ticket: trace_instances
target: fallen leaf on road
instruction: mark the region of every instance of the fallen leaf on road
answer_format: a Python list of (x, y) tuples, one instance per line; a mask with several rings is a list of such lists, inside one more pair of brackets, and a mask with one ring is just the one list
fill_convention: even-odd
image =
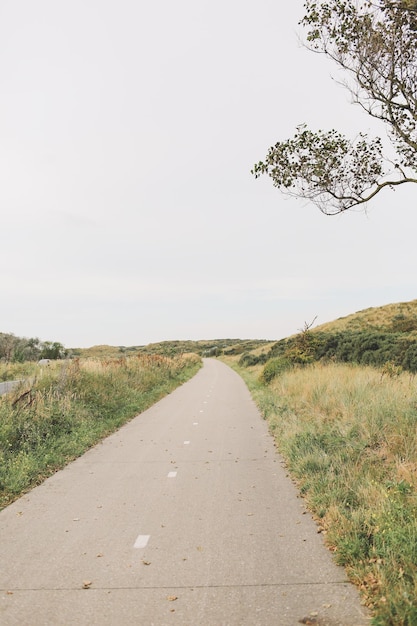
[(142, 559), (142, 563), (145, 565), (147, 565), (147, 566), (151, 564), (151, 562), (146, 560)]
[(85, 589), (89, 589), (91, 587), (92, 583), (92, 581), (88, 580), (84, 580), (83, 583), (82, 588)]
[(179, 598), (177, 596), (173, 595), (169, 596), (167, 596), (167, 600), (170, 601), (175, 601)]
[(103, 553), (99, 553), (95, 556), (97, 556), (97, 558), (103, 557)]

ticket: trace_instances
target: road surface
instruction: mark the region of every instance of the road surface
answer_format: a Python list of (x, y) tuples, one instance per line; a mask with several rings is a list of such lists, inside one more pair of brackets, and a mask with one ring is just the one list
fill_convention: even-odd
[(333, 626), (358, 626), (368, 623), (355, 588), (346, 581), (345, 571), (335, 565), (284, 468), (266, 428), (241, 378), (223, 363), (209, 358), (195, 377), (73, 463), (0, 513), (0, 625), (5, 626), (133, 626), (293, 626), (301, 622)]

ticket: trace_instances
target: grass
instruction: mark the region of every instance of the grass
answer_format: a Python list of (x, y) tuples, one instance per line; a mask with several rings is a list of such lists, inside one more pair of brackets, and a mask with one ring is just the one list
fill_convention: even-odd
[(19, 380), (25, 378), (36, 375), (39, 371), (39, 367), (36, 362), (12, 363), (5, 363), (0, 361), (0, 382), (15, 380)]
[(398, 317), (415, 323), (417, 319), (417, 300), (406, 302), (389, 304), (379, 307), (372, 307), (327, 323), (322, 324), (312, 329), (327, 332), (335, 332), (349, 330), (363, 330), (372, 328), (381, 330), (386, 329), (390, 329)]
[(194, 355), (171, 358), (151, 356), (110, 359), (77, 360), (53, 363), (50, 367), (39, 370), (37, 378), (29, 378), (10, 394), (0, 397), (0, 508), (5, 506), (72, 460), (129, 420), (191, 377), (201, 367), (201, 359)]
[(230, 359), (226, 359), (244, 378), (262, 413), (268, 421), (280, 452), (325, 537), (326, 542), (337, 562), (345, 567), (349, 577), (361, 590), (364, 601), (373, 611), (375, 626), (390, 625), (415, 626), (417, 622), (417, 390), (415, 377), (405, 373), (388, 375), (377, 369), (343, 364), (313, 365), (282, 372), (268, 386), (260, 381), (261, 366), (243, 369)]

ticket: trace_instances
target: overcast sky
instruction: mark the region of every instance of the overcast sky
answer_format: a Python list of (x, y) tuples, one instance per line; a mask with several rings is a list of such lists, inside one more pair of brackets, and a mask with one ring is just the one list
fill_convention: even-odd
[(336, 69), (322, 57), (306, 50), (299, 42), (303, 0), (175, 0), (2, 0), (0, 7), (0, 332), (61, 342), (67, 347), (86, 347), (98, 344), (130, 346), (171, 339), (252, 338), (279, 339), (295, 332), (316, 316), (318, 324), (367, 308), (416, 298), (416, 190), (406, 186), (378, 197), (367, 211), (326, 218), (315, 206), (283, 196), (266, 178), (255, 180), (249, 171), (274, 142), (292, 137), (296, 126), (306, 121), (314, 130), (336, 128), (354, 136), (360, 130), (376, 132), (371, 120), (350, 102), (350, 95), (331, 78)]

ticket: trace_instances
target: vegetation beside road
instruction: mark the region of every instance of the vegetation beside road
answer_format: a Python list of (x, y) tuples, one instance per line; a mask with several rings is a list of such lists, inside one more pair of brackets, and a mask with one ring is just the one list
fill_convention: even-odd
[(389, 368), (396, 371), (406, 370), (417, 374), (417, 300), (409, 302), (388, 305), (381, 307), (371, 308), (314, 328), (309, 323), (297, 334), (274, 343), (268, 350), (264, 349), (255, 353), (249, 350), (242, 354), (241, 364), (247, 366), (269, 362), (267, 376), (273, 377), (275, 371), (279, 373), (288, 366), (328, 361), (360, 364)]
[[(364, 310), (315, 328), (308, 324), (296, 335), (274, 342), (251, 340), (169, 341), (145, 346), (122, 347), (100, 346), (70, 352), (81, 358), (53, 363), (42, 371), (37, 364), (7, 360), (0, 363), (0, 380), (35, 379), (0, 400), (0, 506), (5, 505), (108, 434), (192, 375), (201, 365), (201, 356), (219, 356), (241, 374), (269, 425), (289, 470), (317, 520), (318, 526), (338, 562), (345, 567), (351, 580), (359, 586), (366, 602), (374, 611), (374, 626), (415, 626), (417, 622), (417, 383), (417, 300)], [(182, 356), (193, 351), (194, 357)]]
[[(6, 506), (23, 493), (77, 457), (139, 413), (146, 409), (196, 373), (201, 365), (201, 358), (196, 355), (190, 354), (171, 358), (151, 355), (114, 359), (79, 359), (51, 362), (48, 367), (36, 369), (36, 378), (29, 378), (11, 393), (0, 397), (0, 508)], [(33, 375), (33, 364), (28, 368)]]
[(296, 482), (338, 563), (345, 566), (350, 579), (360, 588), (366, 603), (374, 612), (373, 624), (379, 626), (395, 625), (410, 626), (417, 624), (417, 389), (414, 375), (401, 371), (338, 363), (315, 363), (284, 368), (267, 382), (264, 375), (265, 365), (244, 367), (238, 363), (238, 357), (222, 357), (243, 377), (269, 426), (290, 474)]

